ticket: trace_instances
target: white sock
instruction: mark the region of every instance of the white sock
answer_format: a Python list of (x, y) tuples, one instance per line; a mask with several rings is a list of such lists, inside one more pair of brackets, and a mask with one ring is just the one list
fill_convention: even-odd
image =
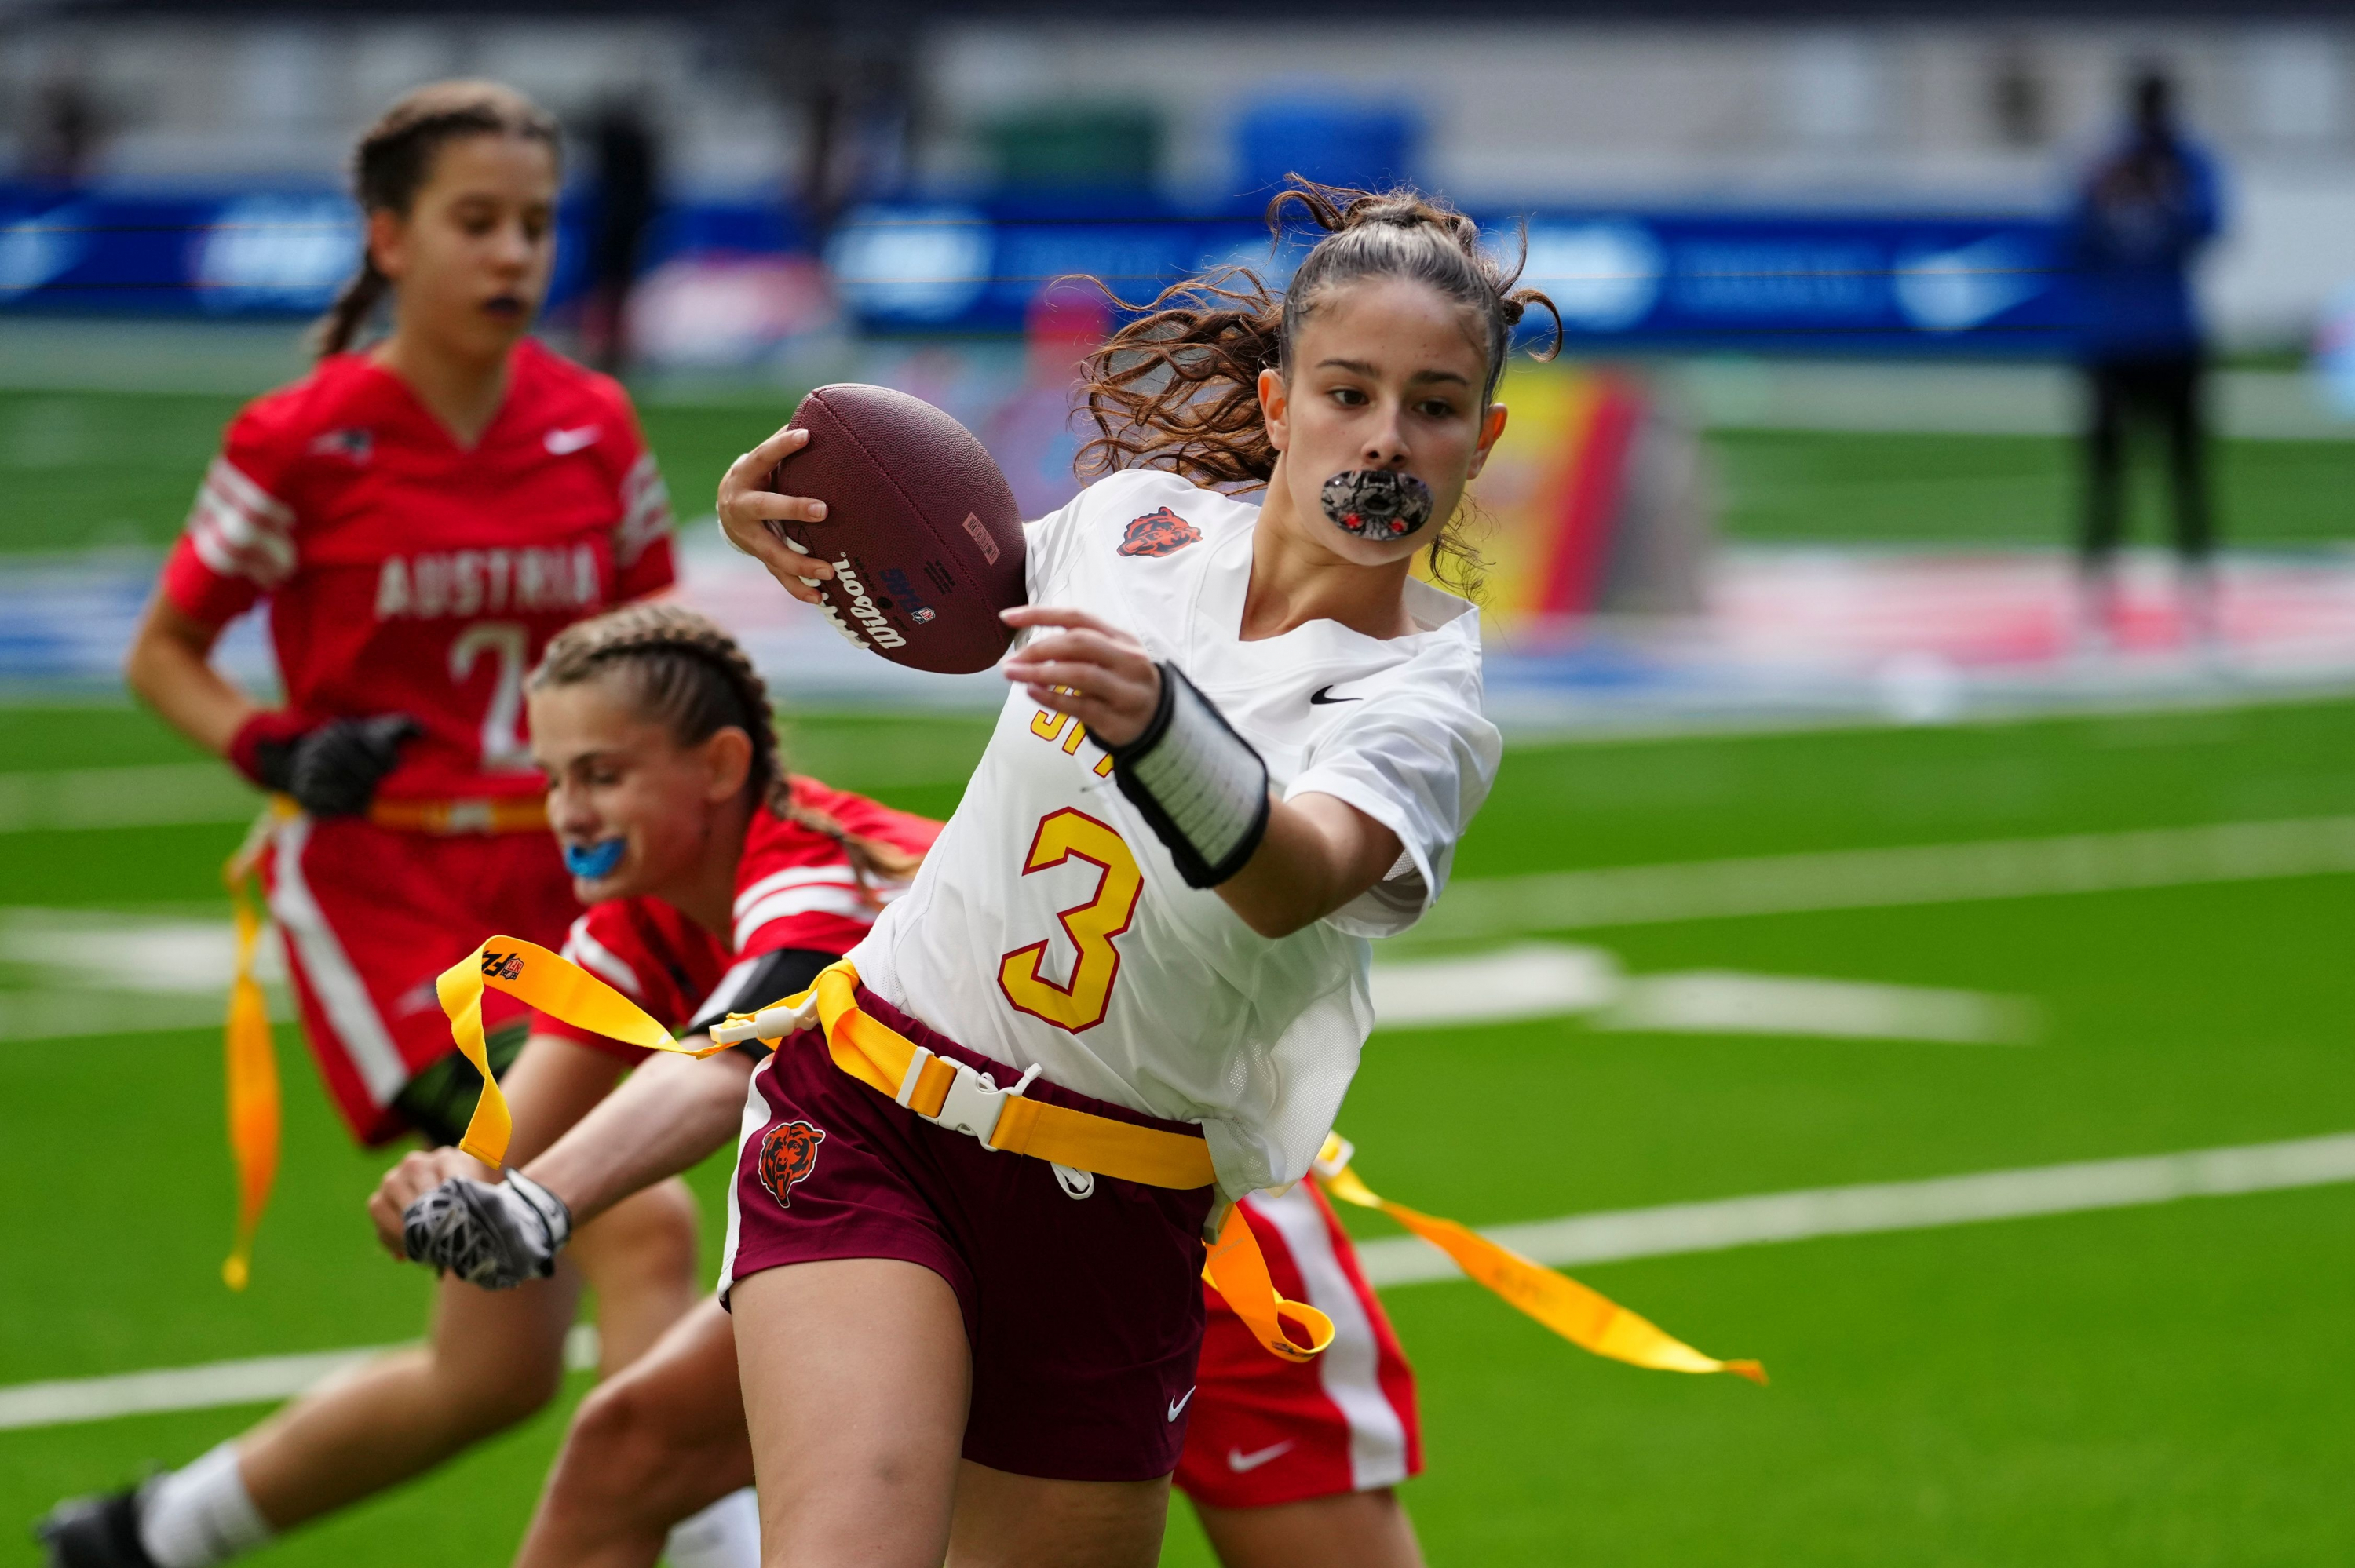
[(141, 1489), (139, 1506), (141, 1542), (160, 1568), (212, 1568), (268, 1542), (274, 1532), (253, 1504), (240, 1473), (234, 1444), (225, 1442), (186, 1467), (153, 1479)]
[(672, 1527), (666, 1542), (666, 1558), (672, 1568), (759, 1568), (761, 1557), (758, 1503), (753, 1488), (747, 1487), (731, 1493)]

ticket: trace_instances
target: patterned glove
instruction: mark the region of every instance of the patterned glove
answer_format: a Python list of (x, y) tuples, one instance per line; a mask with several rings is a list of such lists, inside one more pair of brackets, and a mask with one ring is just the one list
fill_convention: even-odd
[(486, 1289), (508, 1289), (528, 1279), (549, 1277), (573, 1227), (569, 1208), (559, 1198), (518, 1171), (508, 1171), (504, 1182), (495, 1184), (453, 1177), (413, 1202), (404, 1213), (404, 1240), (409, 1257), (447, 1271)]

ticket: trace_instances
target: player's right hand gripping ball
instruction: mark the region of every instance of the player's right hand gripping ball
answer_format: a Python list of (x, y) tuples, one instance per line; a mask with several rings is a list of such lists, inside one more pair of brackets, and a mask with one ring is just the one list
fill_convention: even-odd
[(783, 460), (769, 481), (772, 491), (822, 500), (828, 508), (826, 522), (782, 532), (786, 543), (824, 556), (837, 574), (820, 586), (825, 612), (838, 632), (854, 645), (911, 668), (946, 673), (986, 670), (1005, 652), (1014, 636), (997, 612), (1025, 602), (1025, 537), (1018, 506), (1004, 476), (980, 441), (948, 414), (913, 397), (880, 387), (844, 384), (820, 387), (805, 397), (791, 423), (811, 433), (810, 444)]
[(504, 1289), (552, 1274), (556, 1256), (569, 1239), (573, 1225), (569, 1208), (559, 1197), (517, 1171), (509, 1171), (504, 1183), (491, 1184), (463, 1178), (451, 1178), (412, 1202), (403, 1214), (404, 1244), (410, 1260), (432, 1265), (485, 1289)]

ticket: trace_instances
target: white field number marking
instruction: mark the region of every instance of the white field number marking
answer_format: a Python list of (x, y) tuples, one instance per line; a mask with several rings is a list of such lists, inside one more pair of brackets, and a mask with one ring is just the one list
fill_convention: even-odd
[[(2355, 1132), (2304, 1139), (1895, 1182), (1825, 1188), (1589, 1214), (1483, 1229), (1487, 1236), (1545, 1265), (1569, 1266), (1847, 1234), (1865, 1234), (2164, 1203), (2177, 1201), (2355, 1182)], [(0, 1387), (0, 1430), (61, 1425), (131, 1414), (275, 1401), (303, 1392), (325, 1376), (392, 1346)], [(1390, 1287), (1461, 1278), (1452, 1261), (1417, 1238), (1397, 1237), (1361, 1244), (1358, 1253), (1370, 1283)], [(598, 1362), (594, 1329), (582, 1324), (568, 1339), (567, 1363), (578, 1369)]]
[(1379, 1028), (1439, 1028), (1585, 1014), (1598, 1029), (1635, 1032), (1735, 1033), (1918, 1041), (1958, 1044), (2023, 1044), (2038, 1033), (2038, 1010), (2028, 1000), (1959, 991), (1811, 978), (1709, 970), (1640, 976), (1625, 975), (1614, 955), (1598, 947), (1529, 941), (1481, 955), (1377, 963), (1370, 976)]

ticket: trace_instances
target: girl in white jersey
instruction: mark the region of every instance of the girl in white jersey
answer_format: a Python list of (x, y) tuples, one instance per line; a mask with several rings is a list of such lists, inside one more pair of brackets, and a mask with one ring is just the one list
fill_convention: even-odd
[[(1500, 742), (1482, 714), (1476, 611), (1409, 574), (1425, 546), (1445, 552), (1462, 493), (1506, 425), (1493, 395), (1523, 302), (1465, 217), (1411, 195), (1310, 190), (1284, 196), (1326, 231), (1281, 299), (1199, 282), (1118, 336), (1096, 360), (1090, 397), (1107, 475), (1029, 531), (1028, 605), (1007, 615), (1027, 636), (1004, 670), (1017, 687), (962, 803), (914, 883), (815, 998), (826, 1033), (791, 1037), (752, 1079), (727, 1266), (769, 1561), (1150, 1563), (1156, 1553), (1201, 1336), (1200, 1245), (1233, 1196), (1299, 1180), (1331, 1126), (1371, 1024), (1366, 939), (1411, 926), (1443, 888), (1455, 845), (1491, 785)], [(824, 523), (821, 504), (761, 490), (763, 476), (809, 438), (783, 430), (731, 468), (719, 496), (723, 526), (800, 599), (828, 568), (783, 534)], [(1264, 483), (1256, 508), (1195, 482)]]

